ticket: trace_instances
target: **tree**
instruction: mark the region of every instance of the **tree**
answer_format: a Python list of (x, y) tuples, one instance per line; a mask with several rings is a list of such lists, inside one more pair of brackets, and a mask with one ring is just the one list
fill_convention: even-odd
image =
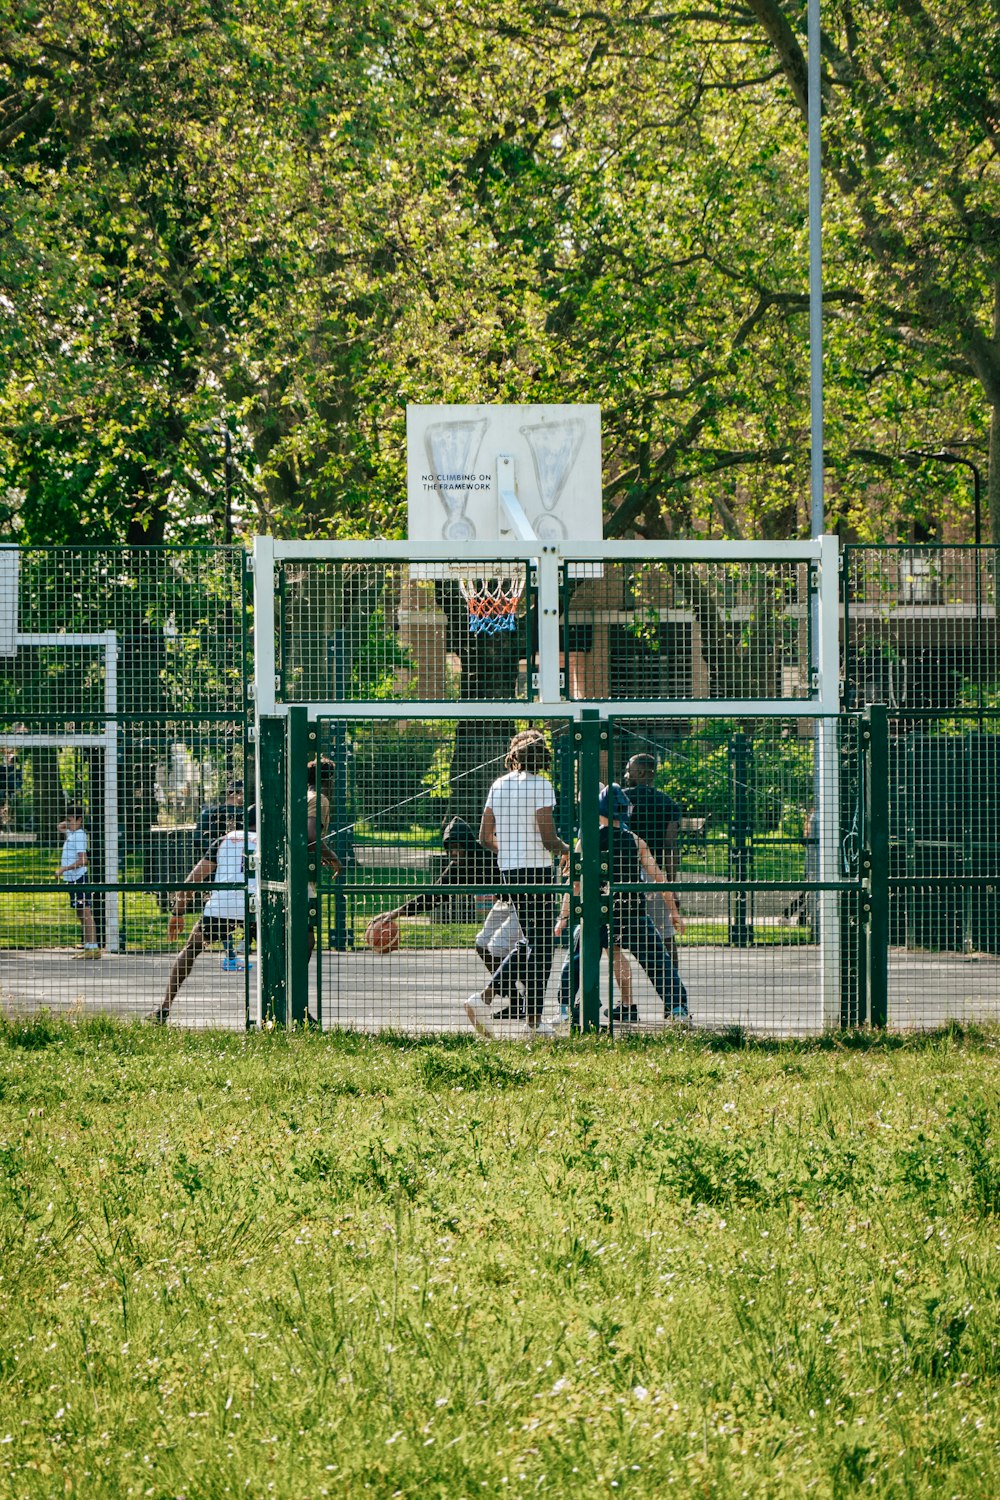
[[(885, 324), (903, 345), (948, 373), (977, 380), (990, 411), (989, 504), (993, 536), (1000, 537), (1000, 100), (997, 87), (1000, 23), (995, 7), (916, 0), (857, 7), (843, 2), (829, 7), (823, 33), (824, 158), (829, 176), (858, 219), (859, 239), (877, 273), (872, 299)], [(801, 11), (773, 0), (749, 0), (748, 6), (774, 51), (795, 106), (804, 119), (808, 105), (806, 62), (794, 22), (801, 24)]]
[[(159, 537), (220, 532), (219, 455), (203, 428), (224, 419), (237, 436), (248, 521), (276, 532), (393, 534), (402, 528), (404, 406), (408, 400), (599, 400), (604, 411), (607, 524), (610, 534), (786, 535), (803, 527), (808, 509), (803, 7), (754, 0), (670, 14), (633, 0), (590, 6), (544, 0), (474, 0), (450, 9), (380, 0), (335, 9), (310, 1), (247, 12), (229, 0), (126, 0), (106, 13), (51, 0), (30, 27), (0, 24), (3, 225), (0, 270), (6, 379), (0, 382), (0, 487), (23, 535)], [(881, 0), (859, 12), (828, 0), (824, 43), (827, 167), (827, 382), (831, 519), (864, 535), (901, 524), (899, 495), (858, 496), (874, 477), (850, 455), (861, 446), (892, 460), (903, 449), (957, 440), (977, 454), (996, 406), (996, 17), (982, 0), (930, 6)], [(920, 477), (900, 469), (897, 484), (917, 505)], [(967, 509), (962, 476), (943, 472), (941, 481)], [(1000, 463), (990, 463), (993, 508)]]

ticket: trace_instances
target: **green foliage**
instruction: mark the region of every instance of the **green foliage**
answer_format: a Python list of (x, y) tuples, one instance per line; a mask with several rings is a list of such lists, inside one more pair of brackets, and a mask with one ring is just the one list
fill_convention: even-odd
[(364, 819), (374, 832), (410, 829), (412, 825), (431, 826), (440, 821), (438, 809), (443, 810), (447, 803), (441, 800), (440, 778), (432, 770), (440, 750), (440, 726), (417, 721), (373, 720), (357, 724), (351, 735), (352, 784), (356, 793), (355, 819)]
[[(779, 729), (761, 729), (750, 737), (748, 766), (750, 779), (746, 791), (751, 827), (756, 835), (782, 830), (790, 837), (802, 837), (804, 814), (814, 799), (813, 742)], [(703, 725), (681, 744), (672, 748), (669, 762), (661, 766), (658, 778), (661, 788), (680, 802), (685, 817), (711, 817), (714, 833), (726, 829), (732, 814), (734, 765), (733, 736), (747, 727), (738, 721), (717, 720), (709, 727)]]
[[(29, 542), (221, 536), (226, 485), (221, 423), (230, 430), (237, 526), (334, 536), (401, 532), (406, 401), (599, 400), (605, 422), (605, 490), (613, 532), (789, 535), (804, 528), (808, 506), (807, 240), (801, 7), (712, 5), (668, 16), (619, 0), (602, 7), (541, 7), (517, 0), (417, 11), (390, 0), (332, 10), (309, 0), (248, 13), (206, 0), (122, 0), (112, 26), (101, 9), (59, 1), (0, 22), (3, 237), (0, 253), (0, 521)], [(831, 517), (866, 538), (948, 521), (968, 530), (968, 483), (953, 469), (912, 470), (898, 454), (947, 442), (985, 453), (998, 373), (992, 322), (996, 275), (995, 12), (986, 6), (878, 4), (824, 6), (826, 378)]]

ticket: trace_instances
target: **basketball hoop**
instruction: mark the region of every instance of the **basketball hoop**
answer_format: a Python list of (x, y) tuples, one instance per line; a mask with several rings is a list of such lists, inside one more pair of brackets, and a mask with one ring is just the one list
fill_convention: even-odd
[(525, 584), (525, 570), (521, 567), (517, 575), (504, 577), (485, 577), (473, 575), (461, 575), (458, 579), (459, 588), (468, 608), (470, 633), (491, 635), (515, 630), (517, 609)]

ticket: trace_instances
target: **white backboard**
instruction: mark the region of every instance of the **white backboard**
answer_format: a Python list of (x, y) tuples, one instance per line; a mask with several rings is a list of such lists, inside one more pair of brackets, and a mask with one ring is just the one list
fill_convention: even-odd
[(408, 534), (411, 541), (468, 543), (498, 540), (501, 534), (497, 474), (498, 459), (505, 456), (513, 462), (516, 496), (538, 539), (554, 543), (603, 539), (600, 406), (589, 405), (411, 405), (407, 407), (407, 470)]

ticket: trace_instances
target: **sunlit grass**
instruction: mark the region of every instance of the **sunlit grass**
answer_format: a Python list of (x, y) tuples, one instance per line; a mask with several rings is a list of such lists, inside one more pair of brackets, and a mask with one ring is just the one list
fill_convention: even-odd
[(1000, 1321), (996, 1260), (1000, 1214), (996, 1032), (950, 1032), (914, 1040), (841, 1036), (810, 1044), (750, 1044), (741, 1033), (522, 1047), (458, 1039), (160, 1033), (97, 1020), (73, 1028), (44, 1016), (0, 1026), (0, 1350), (0, 1488), (11, 1496), (420, 1495), (990, 1495), (1000, 1491), (996, 1430)]

